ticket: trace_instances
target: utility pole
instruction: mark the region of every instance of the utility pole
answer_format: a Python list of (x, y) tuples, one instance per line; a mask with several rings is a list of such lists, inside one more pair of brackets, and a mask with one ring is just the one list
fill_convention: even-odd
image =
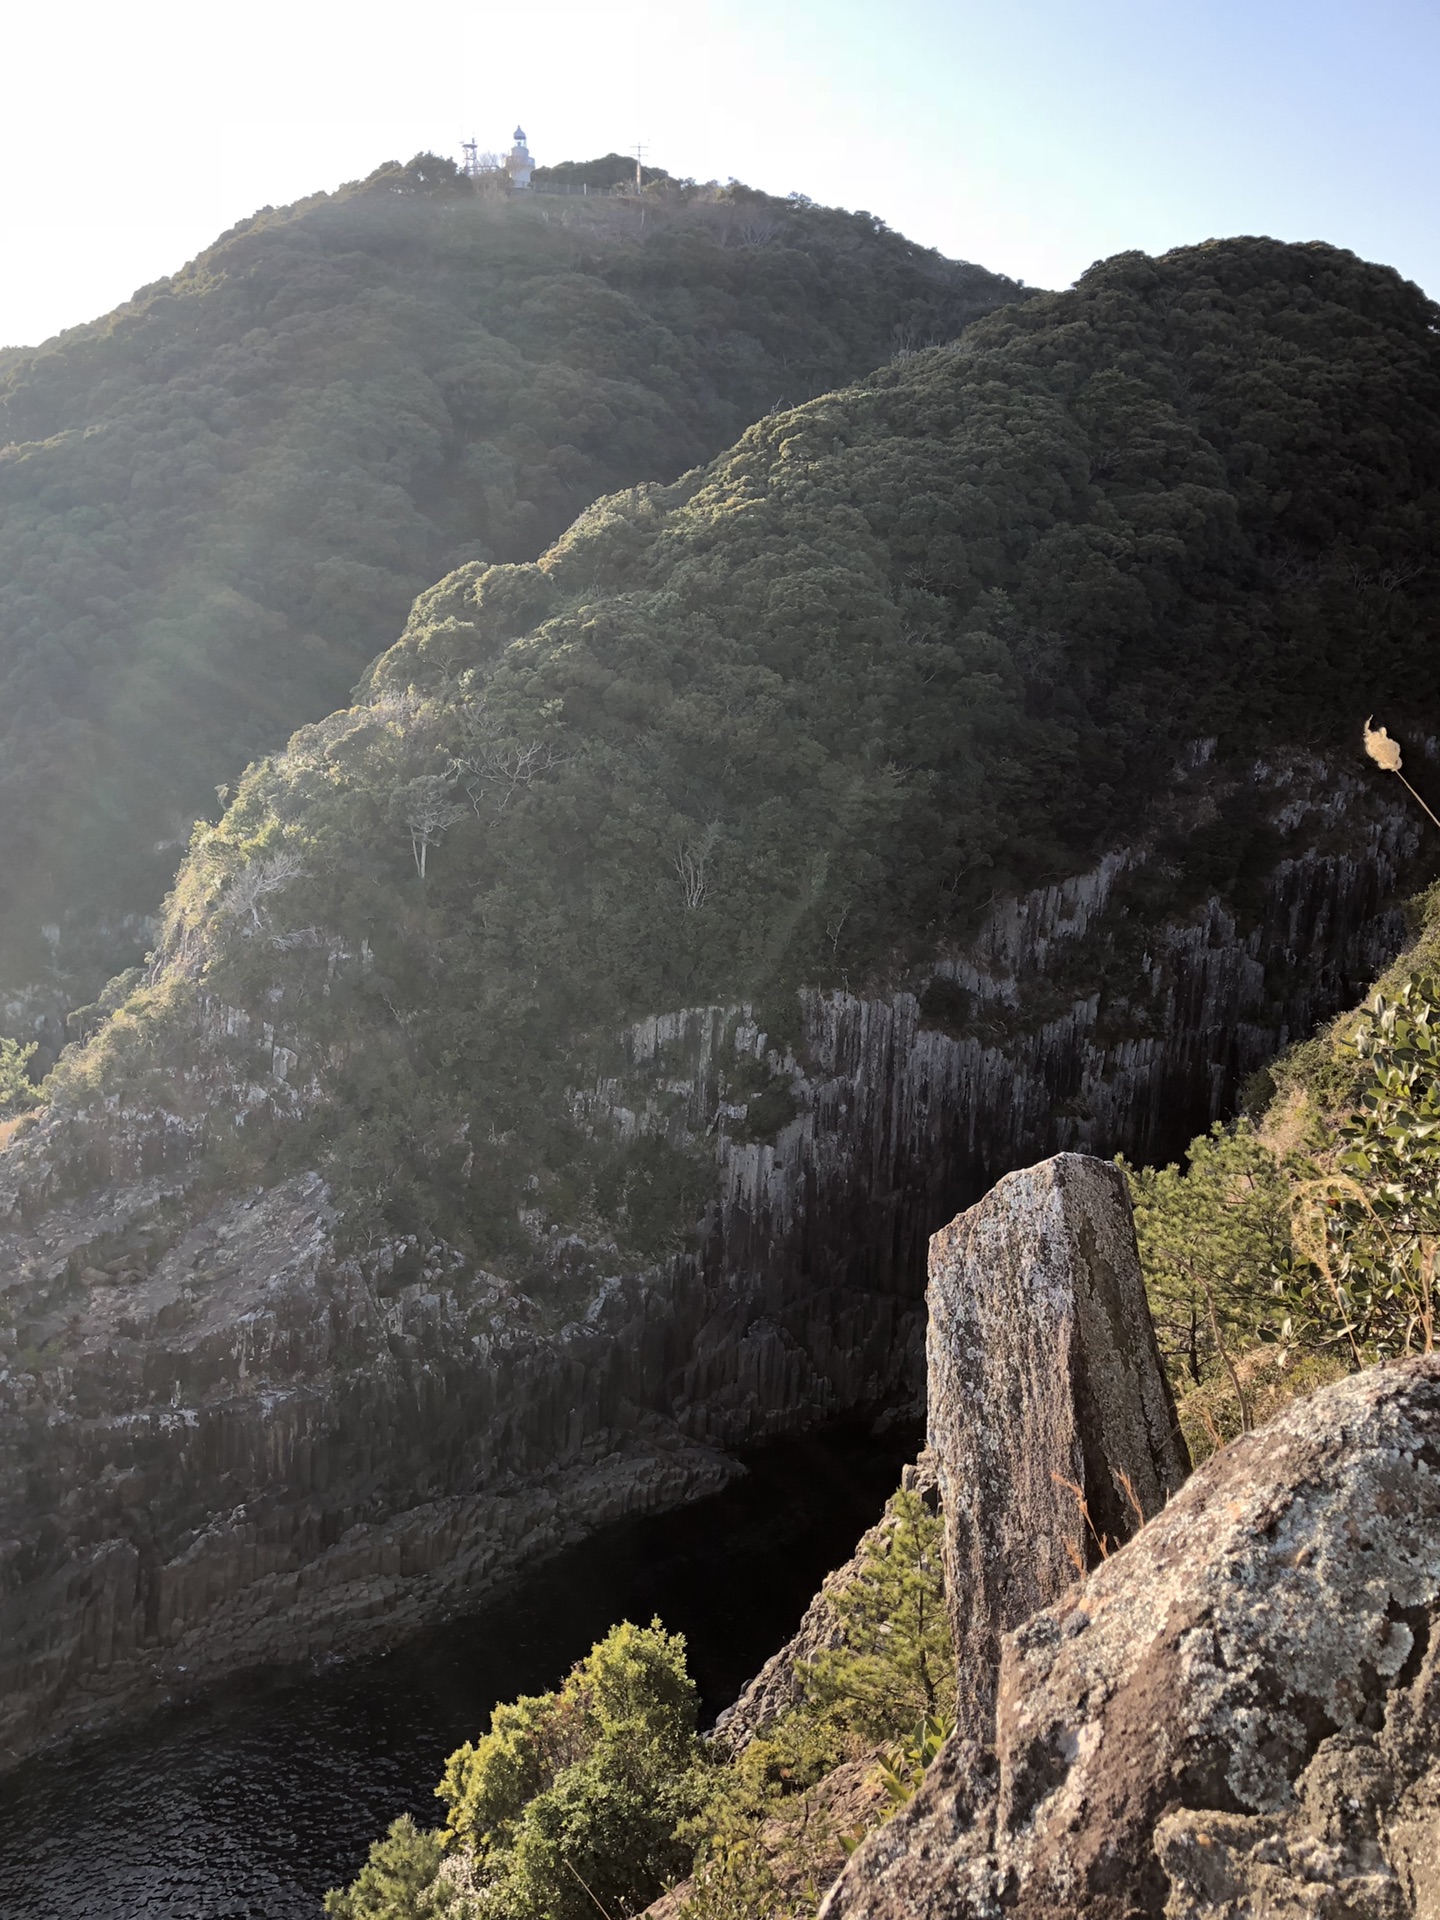
[(646, 143), (638, 142), (634, 149), (636, 164), (635, 184), (638, 191), (643, 188), (643, 164), (648, 148)]

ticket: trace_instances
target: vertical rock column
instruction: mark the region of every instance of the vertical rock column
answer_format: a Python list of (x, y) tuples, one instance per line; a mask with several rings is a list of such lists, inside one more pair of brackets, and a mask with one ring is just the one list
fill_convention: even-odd
[(959, 1672), (958, 1731), (985, 1744), (991, 1740), (1000, 1635), (1055, 1601), (1081, 1570), (1120, 1543), (1163, 1506), (1190, 1468), (1161, 1361), (1140, 1273), (1128, 1192), (1117, 1167), (1088, 1155), (1062, 1154), (1007, 1177), (930, 1241), (928, 1304), (929, 1443), (935, 1452), (945, 1519), (945, 1573)]

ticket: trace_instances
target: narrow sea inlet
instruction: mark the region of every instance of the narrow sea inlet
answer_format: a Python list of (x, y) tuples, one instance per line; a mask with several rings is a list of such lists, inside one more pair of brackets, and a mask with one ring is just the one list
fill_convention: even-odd
[(448, 1751), (485, 1728), (494, 1702), (551, 1687), (615, 1620), (660, 1618), (685, 1635), (707, 1716), (713, 1716), (790, 1633), (825, 1573), (848, 1557), (921, 1444), (915, 1426), (895, 1426), (882, 1435), (846, 1426), (769, 1443), (746, 1454), (747, 1477), (707, 1502), (620, 1525), (537, 1567), (477, 1614), (436, 1628), (383, 1659), (263, 1675), (32, 1761), (0, 1780), (0, 1913), (12, 1920), (316, 1920), (323, 1891), (353, 1878), (371, 1841), (402, 1811), (433, 1824), (442, 1812), (432, 1793)]

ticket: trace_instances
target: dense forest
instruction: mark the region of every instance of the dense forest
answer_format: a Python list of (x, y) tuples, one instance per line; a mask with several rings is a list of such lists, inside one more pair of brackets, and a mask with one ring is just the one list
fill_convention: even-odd
[[(1185, 743), (1209, 735), (1220, 757), (1345, 741), (1372, 706), (1417, 724), (1439, 714), (1431, 564), (1440, 517), (1440, 345), (1434, 307), (1393, 273), (1326, 246), (1240, 240), (1101, 263), (1070, 292), (1019, 303), (849, 389), (764, 418), (706, 470), (599, 501), (535, 565), (468, 562), (418, 599), (404, 637), (373, 668), (359, 704), (307, 729), (245, 776), (219, 826), (199, 828), (168, 910), (162, 964), (51, 1084), (61, 1112), (103, 1091), (172, 1103), (176, 1067), (196, 1058), (203, 1006), (244, 1008), (297, 1055), (290, 1091), (213, 1127), (215, 1150), (238, 1178), (272, 1178), (288, 1165), (324, 1166), (360, 1230), (439, 1231), (497, 1261), (517, 1256), (534, 1221), (592, 1222), (646, 1257), (676, 1243), (700, 1210), (704, 1168), (645, 1139), (607, 1158), (578, 1126), (568, 1097), (629, 1017), (710, 1001), (753, 1003), (773, 1033), (789, 1031), (797, 984), (890, 983), (967, 932), (995, 894), (1080, 869), (1167, 789)], [(1244, 809), (1244, 788), (1166, 881), (1166, 913), (1211, 890), (1241, 909), (1258, 865), (1283, 856), (1274, 827)], [(739, 1089), (746, 1124), (773, 1133), (789, 1116), (783, 1085)], [(236, 1073), (262, 1083), (267, 1073), (236, 1039)]]
[[(478, 192), (447, 162), (426, 155), (355, 185), (243, 221), (172, 278), (144, 289), (115, 313), (31, 351), (0, 356), (0, 907), (0, 997), (54, 1010), (87, 996), (116, 965), (136, 957), (194, 818), (249, 761), (343, 701), (424, 586), (463, 561), (531, 561), (595, 496), (642, 480), (670, 479), (721, 450), (755, 417), (848, 381), (915, 345), (946, 338), (1017, 291), (1011, 282), (912, 245), (871, 217), (656, 177), (643, 196), (591, 200)], [(615, 156), (569, 172), (615, 180)]]

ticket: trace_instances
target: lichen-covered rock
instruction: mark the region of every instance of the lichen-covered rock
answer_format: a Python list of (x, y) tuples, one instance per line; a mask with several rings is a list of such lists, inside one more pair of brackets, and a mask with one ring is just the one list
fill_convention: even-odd
[(1038, 1614), (1004, 1641), (993, 1752), (955, 1740), (907, 1809), (854, 1855), (823, 1910), (827, 1920), (1062, 1920), (1225, 1920), (1251, 1915), (1433, 1920), (1440, 1911), (1440, 1421), (1440, 1356), (1382, 1367), (1324, 1390), (1215, 1456), (1134, 1540), (1052, 1608)]
[(1062, 1154), (1009, 1176), (931, 1241), (928, 1297), (929, 1431), (945, 1519), (946, 1588), (957, 1652), (960, 1728), (971, 1738), (988, 1738), (1001, 1634), (1061, 1595), (1087, 1564), (1127, 1538), (1181, 1486), (1189, 1465), (1149, 1314), (1124, 1178), (1113, 1164), (1078, 1154)]

